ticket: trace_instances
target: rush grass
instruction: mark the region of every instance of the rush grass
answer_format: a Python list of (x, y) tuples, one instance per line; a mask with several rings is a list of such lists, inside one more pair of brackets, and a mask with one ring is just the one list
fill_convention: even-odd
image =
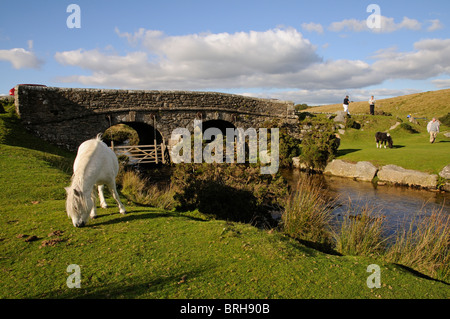
[[(98, 211), (98, 217), (83, 228), (73, 227), (64, 210), (64, 188), (71, 179), (66, 167), (73, 159), (73, 154), (64, 152), (28, 135), (11, 114), (0, 114), (0, 279), (1, 283), (0, 298), (449, 298), (450, 292), (448, 285), (416, 274), (402, 267), (375, 258), (329, 255), (308, 247), (280, 233), (257, 229), (249, 225), (209, 219), (197, 212), (178, 213), (157, 208), (138, 206), (125, 201), (129, 214), (122, 216), (111, 198), (106, 198), (110, 208)], [(366, 286), (367, 266), (374, 263), (380, 266), (382, 274), (382, 288), (370, 289)], [(81, 272), (81, 288), (69, 288), (66, 283), (68, 276), (67, 267), (72, 264), (79, 264)]]

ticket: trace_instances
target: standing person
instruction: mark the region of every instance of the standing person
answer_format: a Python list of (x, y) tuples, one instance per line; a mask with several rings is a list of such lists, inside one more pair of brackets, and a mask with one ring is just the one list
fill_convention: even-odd
[(370, 101), (369, 99), (370, 111), (370, 115), (374, 115), (375, 103), (374, 95), (373, 97), (372, 95)]
[(349, 96), (347, 95), (344, 100), (343, 103), (344, 112), (345, 112), (349, 115), (350, 115), (349, 110), (349, 105), (350, 101), (349, 100)]
[(430, 143), (434, 143), (437, 135), (437, 133), (439, 133), (440, 122), (436, 120), (437, 119), (433, 117), (433, 118), (427, 125), (427, 129), (430, 134)]

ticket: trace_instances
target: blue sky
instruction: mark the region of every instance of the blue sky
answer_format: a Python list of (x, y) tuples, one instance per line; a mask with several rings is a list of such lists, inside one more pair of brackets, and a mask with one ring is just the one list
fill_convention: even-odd
[[(139, 89), (216, 91), (282, 99), (311, 105), (337, 103), (348, 93), (354, 101), (366, 100), (372, 95), (381, 98), (431, 90), (450, 88), (450, 2), (445, 0), (413, 1), (293, 1), (285, 0), (233, 1), (198, 0), (170, 1), (108, 1), (104, 0), (84, 1), (58, 1), (54, 0), (26, 1), (17, 0), (2, 3), (2, 18), (0, 22), (0, 94), (7, 94), (9, 89), (20, 83), (40, 83), (49, 86)], [(367, 20), (374, 11), (366, 12), (369, 4), (376, 4), (380, 10), (380, 28), (367, 28)], [(66, 12), (71, 3), (80, 7), (80, 28), (68, 28), (67, 20), (75, 11)]]

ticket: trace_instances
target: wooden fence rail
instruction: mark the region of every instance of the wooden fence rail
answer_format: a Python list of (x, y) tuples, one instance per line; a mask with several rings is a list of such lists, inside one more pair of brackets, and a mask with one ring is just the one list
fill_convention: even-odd
[(115, 152), (117, 156), (123, 155), (128, 156), (130, 160), (129, 164), (136, 164), (161, 163), (165, 164), (167, 162), (165, 154), (166, 147), (163, 143), (159, 144), (155, 143), (154, 145), (142, 145), (120, 146), (111, 146), (111, 149)]

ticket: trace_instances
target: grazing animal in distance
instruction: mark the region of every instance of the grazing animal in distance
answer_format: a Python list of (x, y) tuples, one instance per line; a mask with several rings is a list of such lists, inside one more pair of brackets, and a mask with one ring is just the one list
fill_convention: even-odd
[(392, 148), (393, 146), (393, 142), (392, 138), (389, 133), (378, 132), (375, 134), (376, 144), (377, 148), (381, 148), (383, 144), (385, 149), (386, 147), (386, 143), (387, 143), (389, 148)]
[(117, 192), (115, 179), (119, 170), (119, 166), (117, 158), (115, 154), (101, 139), (101, 133), (96, 138), (85, 141), (79, 146), (76, 158), (73, 167), (74, 172), (71, 181), (71, 185), (65, 188), (67, 193), (66, 208), (67, 213), (75, 227), (80, 227), (85, 225), (88, 221), (89, 217), (96, 218), (96, 211), (94, 186), (97, 186), (99, 194), (101, 207), (106, 209), (107, 205), (103, 193), (104, 185), (108, 186), (122, 214), (126, 213), (125, 207), (121, 202)]

